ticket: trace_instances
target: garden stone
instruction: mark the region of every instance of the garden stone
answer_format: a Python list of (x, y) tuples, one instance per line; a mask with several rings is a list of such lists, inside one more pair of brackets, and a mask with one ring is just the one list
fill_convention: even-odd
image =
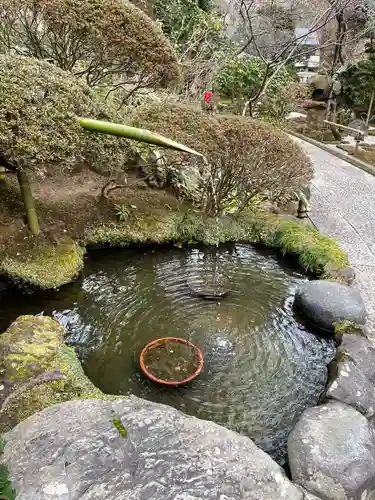
[(318, 496), (314, 495), (307, 491), (303, 488), (297, 485), (300, 489), (304, 496), (303, 495), (303, 500), (322, 500), (321, 497), (316, 497)]
[[(368, 126), (360, 119), (353, 119), (348, 125), (348, 127), (355, 129), (364, 134), (367, 135), (368, 131)], [(357, 133), (353, 131), (349, 135), (354, 137), (358, 134)]]
[(290, 468), (293, 480), (311, 493), (327, 500), (373, 500), (375, 493), (375, 433), (374, 429), (364, 416), (349, 406), (341, 403), (332, 401), (326, 404), (306, 410), (291, 433), (288, 440), (288, 454)]
[(283, 470), (248, 438), (210, 422), (187, 416), (173, 408), (131, 396), (125, 399), (108, 400), (92, 399), (65, 402), (46, 409), (22, 422), (5, 435), (5, 447), (1, 460), (7, 465), (12, 483), (18, 494), (17, 500), (162, 500), (304, 500), (304, 493), (288, 480)]
[[(336, 379), (331, 382), (326, 391), (325, 396), (329, 399), (337, 400), (352, 406), (366, 417), (369, 418), (373, 416), (375, 412), (375, 387), (357, 365), (348, 359), (342, 362), (335, 361), (337, 373)], [(343, 356), (339, 352), (337, 356)]]
[(334, 269), (329, 272), (330, 279), (331, 278), (348, 285), (352, 285), (354, 283), (356, 275), (355, 270), (354, 268), (350, 267), (344, 267), (346, 268)]
[(316, 280), (302, 284), (297, 290), (295, 298), (295, 307), (314, 325), (323, 330), (330, 331), (334, 331), (334, 324), (343, 321), (349, 321), (361, 325), (366, 322), (366, 309), (362, 298), (359, 292), (345, 285), (339, 283), (322, 280)]
[(340, 347), (338, 348), (338, 352), (352, 361), (374, 385), (375, 383), (375, 349), (370, 341), (366, 338), (358, 335), (343, 334)]

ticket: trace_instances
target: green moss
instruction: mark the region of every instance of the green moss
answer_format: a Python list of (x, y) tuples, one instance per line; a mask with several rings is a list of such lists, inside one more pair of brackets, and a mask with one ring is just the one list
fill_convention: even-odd
[(334, 331), (336, 336), (341, 336), (344, 334), (358, 335), (363, 336), (363, 330), (361, 326), (351, 321), (345, 320), (340, 322), (336, 322), (334, 325)]
[[(261, 245), (279, 250), (284, 254), (292, 254), (298, 256), (300, 265), (304, 270), (329, 279), (337, 279), (329, 271), (349, 266), (347, 257), (334, 240), (318, 232), (315, 228), (263, 212), (249, 212), (238, 217), (228, 215), (215, 218), (207, 218), (186, 206), (181, 206), (179, 211), (165, 208), (157, 209), (154, 213), (140, 212), (126, 222), (111, 222), (88, 226), (85, 231), (83, 241), (86, 246), (107, 246), (118, 247), (139, 244), (166, 244), (171, 243), (180, 244), (201, 243), (209, 245), (216, 245), (229, 242), (242, 242)], [(37, 244), (30, 251), (20, 252), (19, 256), (8, 255), (0, 264), (0, 270), (15, 280), (45, 289), (57, 287), (72, 280), (82, 268), (84, 249), (71, 240), (67, 240), (56, 247), (45, 243)]]
[(113, 223), (100, 225), (90, 229), (85, 234), (85, 243), (89, 246), (94, 245), (127, 246), (133, 244), (160, 244), (170, 241), (173, 233), (174, 219), (167, 213), (161, 213), (160, 215), (146, 214), (141, 214), (135, 219), (127, 223)]
[(121, 436), (121, 437), (126, 438), (127, 436), (127, 431), (125, 427), (123, 425), (120, 419), (114, 415), (112, 417), (112, 423), (117, 430)]
[(12, 484), (9, 478), (9, 475), (7, 467), (3, 464), (0, 464), (0, 500), (15, 500), (16, 498), (16, 492), (12, 485)]
[(348, 258), (346, 254), (333, 239), (320, 233), (314, 228), (305, 226), (297, 222), (282, 219), (272, 216), (257, 218), (251, 229), (252, 237), (253, 242), (257, 242), (268, 247), (278, 249), (284, 254), (292, 254), (298, 256), (300, 265), (304, 270), (321, 276), (327, 268), (339, 268), (348, 266)]
[(79, 273), (83, 266), (83, 261), (84, 249), (77, 243), (68, 238), (56, 245), (54, 245), (44, 239), (40, 240), (37, 238), (35, 241), (27, 245), (24, 250), (15, 254), (8, 253), (0, 263), (0, 272), (15, 281), (27, 285), (44, 289), (56, 288), (73, 280)]
[[(16, 492), (12, 485), (9, 477), (9, 473), (7, 468), (4, 464), (0, 464), (0, 500), (16, 500)], [(0, 458), (4, 451), (5, 443), (0, 437)]]
[(333, 239), (318, 232), (315, 228), (306, 226), (299, 223), (261, 212), (244, 214), (239, 217), (225, 216), (214, 218), (204, 218), (201, 214), (191, 211), (181, 212), (165, 212), (158, 215), (139, 215), (135, 225), (118, 224), (104, 225), (88, 231), (86, 235), (86, 243), (91, 245), (106, 244), (113, 246), (125, 246), (134, 243), (150, 243), (154, 244), (176, 242), (183, 244), (200, 243), (215, 245), (222, 243), (238, 241), (261, 245), (279, 250), (284, 254), (292, 254), (298, 256), (301, 267), (306, 271), (327, 277), (329, 269), (340, 269), (349, 265), (347, 256)]
[(41, 373), (59, 365), (58, 358), (58, 349), (63, 340), (64, 332), (63, 328), (55, 321), (49, 317), (35, 317), (30, 315), (26, 315), (18, 318), (1, 337), (2, 346), (7, 348), (1, 362), (2, 367), (5, 371), (7, 379), (12, 382), (19, 382)]
[(4, 354), (0, 367), (6, 380), (13, 385), (13, 389), (3, 404), (0, 416), (0, 432), (4, 432), (34, 413), (54, 404), (89, 395), (99, 397), (103, 396), (101, 391), (94, 386), (85, 375), (73, 349), (63, 343), (64, 329), (50, 317), (22, 316), (16, 320), (1, 338)]

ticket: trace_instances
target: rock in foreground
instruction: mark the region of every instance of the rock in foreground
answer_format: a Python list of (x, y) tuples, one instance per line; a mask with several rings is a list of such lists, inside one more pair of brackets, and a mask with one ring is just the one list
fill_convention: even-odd
[(349, 406), (336, 402), (331, 402), (324, 405), (306, 410), (290, 435), (288, 441), (288, 453), (291, 472), (293, 480), (312, 493), (327, 500), (369, 500), (375, 498), (375, 434), (374, 429), (365, 417)]
[(300, 312), (314, 325), (319, 328), (328, 331), (333, 331), (335, 323), (346, 321), (352, 322), (359, 325), (363, 325), (366, 321), (366, 309), (362, 298), (359, 292), (348, 286), (339, 283), (322, 280), (315, 280), (303, 284), (297, 290), (295, 298), (295, 305)]
[(250, 439), (212, 423), (187, 416), (170, 407), (150, 402), (132, 396), (128, 399), (105, 401), (96, 399), (71, 401), (48, 408), (24, 421), (5, 435), (5, 450), (1, 459), (8, 466), (10, 477), (18, 494), (17, 500), (198, 500), (303, 500), (304, 494), (301, 490), (289, 482), (281, 468), (266, 454), (255, 446)]
[(368, 418), (372, 418), (375, 413), (375, 350), (371, 343), (367, 338), (354, 334), (343, 334), (341, 340), (341, 344), (338, 349), (335, 358), (330, 366), (331, 379), (325, 394), (327, 398), (337, 400), (352, 406), (358, 411)]

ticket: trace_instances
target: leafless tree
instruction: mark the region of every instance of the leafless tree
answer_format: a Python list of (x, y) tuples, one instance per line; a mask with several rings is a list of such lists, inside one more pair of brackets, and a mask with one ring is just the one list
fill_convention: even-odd
[[(312, 55), (318, 48), (320, 52), (328, 48), (333, 48), (334, 55), (331, 61), (330, 73), (333, 74), (337, 65), (343, 58), (343, 48), (359, 40), (369, 30), (368, 21), (370, 15), (368, 6), (360, 11), (360, 0), (319, 0), (314, 9), (309, 9), (305, 0), (294, 0), (286, 7), (281, 6), (274, 0), (269, 0), (260, 9), (258, 0), (233, 0), (239, 16), (243, 42), (239, 52), (249, 52), (261, 59), (266, 67), (262, 83), (254, 94), (249, 96), (243, 110), (243, 116), (247, 113), (248, 108), (262, 97), (273, 80), (282, 68), (298, 59)], [(329, 26), (332, 34), (332, 26), (334, 26), (333, 36), (322, 36)], [(301, 34), (296, 34), (294, 26), (304, 26), (305, 28)], [(312, 36), (316, 39), (319, 43), (310, 43)], [(306, 17), (310, 19), (306, 27), (306, 22), (302, 24)], [(305, 16), (308, 11), (310, 16)]]

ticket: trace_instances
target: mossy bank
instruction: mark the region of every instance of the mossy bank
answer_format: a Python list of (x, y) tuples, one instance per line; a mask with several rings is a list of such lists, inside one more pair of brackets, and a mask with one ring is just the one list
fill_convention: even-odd
[(1, 409), (0, 414), (0, 433), (4, 432), (34, 413), (50, 405), (80, 397), (101, 397), (102, 393), (86, 377), (73, 349), (63, 343), (64, 330), (56, 321), (49, 317), (20, 316), (1, 337), (1, 343), (0, 347), (3, 354), (0, 363), (1, 384), (3, 388), (0, 394)]
[(263, 212), (249, 212), (238, 217), (226, 216), (215, 218), (205, 218), (197, 212), (188, 209), (176, 211), (166, 209), (157, 213), (136, 213), (126, 222), (108, 222), (88, 227), (80, 241), (75, 241), (67, 238), (57, 244), (53, 244), (47, 240), (34, 240), (33, 246), (28, 248), (27, 252), (5, 257), (0, 264), (0, 271), (13, 281), (42, 289), (56, 288), (73, 280), (79, 273), (82, 268), (86, 248), (102, 246), (123, 247), (134, 245), (161, 244), (175, 244), (180, 245), (201, 243), (208, 245), (217, 245), (229, 242), (243, 242), (260, 245), (278, 250), (284, 254), (297, 256), (302, 269), (319, 276), (329, 277), (331, 272), (348, 266), (347, 256), (331, 238), (321, 234), (313, 228), (297, 222)]

